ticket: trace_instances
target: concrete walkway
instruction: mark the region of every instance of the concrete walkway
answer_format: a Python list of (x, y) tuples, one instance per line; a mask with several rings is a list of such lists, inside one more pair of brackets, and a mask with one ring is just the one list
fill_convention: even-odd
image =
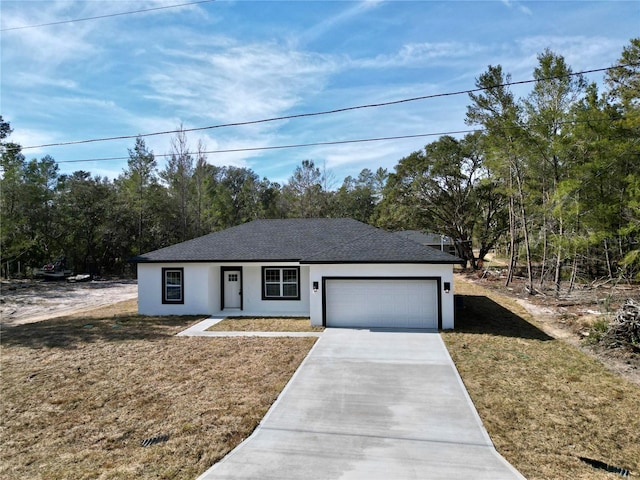
[(198, 480), (225, 479), (443, 479), (465, 478), (477, 480), (525, 479), (494, 448), (463, 385), (438, 332), (337, 329), (327, 329), (253, 434), (220, 462), (200, 476)]
[(208, 328), (223, 320), (228, 317), (211, 317), (196, 324), (177, 334), (176, 336), (195, 336), (218, 337), (243, 337), (247, 336), (258, 337), (317, 337), (321, 336), (323, 332), (270, 332), (248, 331), (207, 331)]

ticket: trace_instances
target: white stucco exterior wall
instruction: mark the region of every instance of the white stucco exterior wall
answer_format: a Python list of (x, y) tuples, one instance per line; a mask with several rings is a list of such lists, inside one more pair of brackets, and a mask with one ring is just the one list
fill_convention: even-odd
[[(301, 266), (297, 263), (279, 263), (260, 263), (188, 263), (184, 264), (168, 263), (138, 264), (138, 312), (143, 315), (204, 315), (225, 314), (221, 310), (221, 268), (237, 268), (242, 271), (243, 310), (225, 311), (230, 314), (265, 315), (281, 315), (309, 316), (309, 266)], [(262, 300), (262, 266), (300, 267), (300, 300)], [(162, 268), (184, 268), (184, 304), (162, 304), (162, 272)]]
[[(192, 263), (186, 264), (164, 263), (145, 264), (141, 263), (138, 267), (138, 312), (143, 315), (191, 315), (208, 314), (212, 308), (212, 299), (208, 292), (213, 282), (210, 265), (205, 263)], [(162, 268), (184, 268), (184, 304), (162, 304)]]
[[(444, 264), (431, 265), (427, 264), (324, 264), (320, 265), (310, 265), (309, 284), (312, 288), (314, 282), (318, 282), (319, 288), (316, 293), (310, 288), (310, 316), (312, 325), (322, 325), (322, 277), (433, 277), (440, 278), (442, 321), (442, 329), (450, 329), (454, 327), (454, 303), (453, 280), (453, 266)], [(450, 283), (451, 289), (448, 294), (444, 292), (444, 282)]]
[[(221, 314), (250, 315), (275, 315), (310, 316), (312, 325), (322, 325), (322, 277), (433, 277), (440, 278), (442, 321), (443, 329), (454, 328), (453, 265), (395, 264), (356, 264), (300, 265), (296, 263), (256, 263), (188, 263), (184, 264), (168, 263), (138, 264), (138, 312), (143, 315), (217, 315)], [(262, 300), (262, 266), (300, 266), (300, 300)], [(243, 311), (221, 311), (221, 267), (229, 268), (236, 267), (242, 270)], [(184, 304), (162, 304), (162, 272), (162, 268), (184, 268)], [(444, 292), (444, 282), (450, 283), (452, 290), (448, 293)], [(313, 281), (318, 282), (319, 288), (317, 292), (313, 292)]]

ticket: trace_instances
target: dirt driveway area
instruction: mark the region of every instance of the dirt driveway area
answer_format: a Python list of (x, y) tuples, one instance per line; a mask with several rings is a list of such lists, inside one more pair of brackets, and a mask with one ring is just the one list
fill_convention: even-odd
[(98, 307), (136, 298), (137, 294), (137, 280), (116, 280), (114, 281), (95, 281), (79, 283), (32, 281), (20, 281), (2, 282), (0, 292), (0, 326), (5, 327), (40, 321), (73, 314)]

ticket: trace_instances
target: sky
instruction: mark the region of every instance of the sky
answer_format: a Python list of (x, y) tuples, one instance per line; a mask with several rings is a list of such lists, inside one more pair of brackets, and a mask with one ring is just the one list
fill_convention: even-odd
[[(53, 156), (63, 174), (81, 170), (114, 179), (127, 168), (126, 158), (138, 135), (264, 120), (469, 90), (489, 65), (500, 65), (515, 81), (530, 80), (539, 55), (547, 48), (564, 57), (574, 72), (611, 67), (632, 38), (640, 36), (640, 0), (631, 1), (268, 1), (220, 0), (180, 6), (191, 0), (49, 0), (0, 0), (0, 113), (14, 130), (9, 140), (22, 145), (27, 159)], [(327, 114), (186, 132), (188, 144), (194, 150), (201, 141), (207, 152), (432, 134), (418, 138), (207, 154), (208, 163), (250, 168), (261, 177), (284, 184), (304, 159), (326, 169), (339, 187), (346, 175), (356, 177), (363, 168), (392, 170), (399, 160), (438, 138), (436, 134), (470, 129), (464, 122), (469, 96), (460, 94)], [(156, 154), (160, 169), (164, 166), (173, 134), (143, 137), (148, 148)], [(61, 146), (39, 146), (109, 137), (129, 138)], [(603, 72), (586, 75), (588, 81), (602, 82)], [(520, 97), (528, 94), (531, 86), (513, 88)], [(147, 12), (113, 15), (140, 10)]]

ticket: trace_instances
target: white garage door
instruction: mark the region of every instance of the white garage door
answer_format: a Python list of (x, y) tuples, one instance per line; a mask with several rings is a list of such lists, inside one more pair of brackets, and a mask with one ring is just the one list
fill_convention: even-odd
[(325, 284), (326, 314), (326, 325), (336, 327), (425, 328), (437, 328), (438, 322), (437, 282), (433, 280), (413, 279), (328, 279)]

